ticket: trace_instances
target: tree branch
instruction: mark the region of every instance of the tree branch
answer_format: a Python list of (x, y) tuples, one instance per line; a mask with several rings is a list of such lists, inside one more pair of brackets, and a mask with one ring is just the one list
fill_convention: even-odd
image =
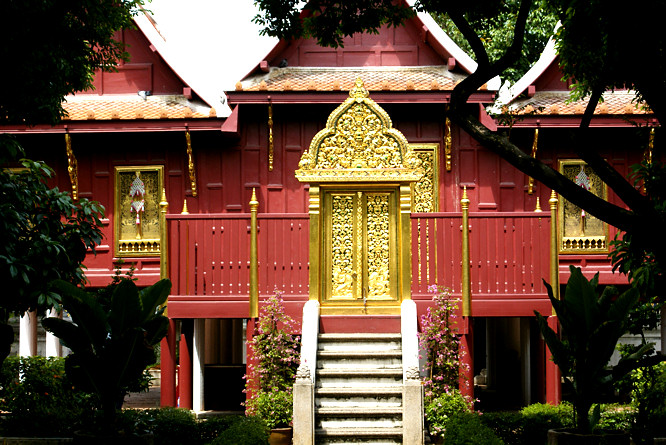
[(591, 94), (579, 128), (580, 132), (575, 142), (574, 148), (579, 157), (590, 166), (604, 183), (608, 185), (623, 202), (631, 209), (641, 214), (648, 215), (653, 210), (653, 206), (649, 206), (649, 200), (644, 196), (623, 176), (604, 159), (594, 147), (589, 128), (596, 107), (604, 91), (604, 87), (594, 87)]
[(636, 221), (636, 215), (632, 212), (608, 202), (588, 191), (580, 187), (552, 168), (540, 161), (533, 158), (509, 141), (506, 137), (492, 132), (480, 122), (468, 107), (466, 110), (458, 110), (454, 113), (449, 114), (451, 120), (467, 132), (486, 148), (494, 152), (524, 173), (538, 180), (548, 187), (554, 190), (571, 202), (609, 224), (626, 231), (633, 228)]

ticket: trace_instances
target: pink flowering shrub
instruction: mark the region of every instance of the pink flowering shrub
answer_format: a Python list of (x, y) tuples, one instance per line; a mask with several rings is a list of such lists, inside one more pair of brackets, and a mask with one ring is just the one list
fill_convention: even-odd
[(428, 289), (433, 295), (434, 306), (428, 308), (426, 312), (421, 318), (421, 330), (419, 337), (421, 350), (427, 354), (425, 366), (426, 378), (424, 383), (426, 400), (430, 400), (459, 387), (460, 370), (463, 365), (461, 359), (460, 336), (458, 332), (458, 322), (456, 313), (458, 308), (458, 301), (451, 296), (449, 289), (432, 285)]
[[(261, 417), (272, 427), (289, 425), (291, 418), (291, 401), (294, 378), (300, 361), (299, 347), (300, 343), (300, 336), (292, 333), (296, 331), (296, 325), (293, 319), (286, 314), (282, 293), (276, 289), (273, 295), (266, 299), (261, 307), (257, 327), (257, 332), (249, 342), (250, 356), (246, 378), (246, 392), (252, 394), (246, 403), (246, 414), (251, 415), (257, 415)], [(247, 391), (250, 387), (254, 391)]]
[(432, 433), (436, 435), (443, 435), (447, 421), (454, 413), (469, 411), (473, 401), (461, 394), (459, 387), (461, 372), (467, 365), (462, 362), (464, 352), (461, 348), (460, 334), (458, 332), (458, 300), (453, 298), (449, 289), (433, 285), (427, 289), (433, 294), (434, 305), (428, 308), (421, 318), (421, 331), (419, 335), (420, 348), (426, 355), (424, 370), (426, 375), (424, 383), (425, 395), (425, 413)]

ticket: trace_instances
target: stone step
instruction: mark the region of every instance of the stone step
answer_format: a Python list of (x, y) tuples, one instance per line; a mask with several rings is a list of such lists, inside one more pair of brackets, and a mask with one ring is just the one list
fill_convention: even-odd
[(379, 369), (363, 369), (349, 368), (345, 369), (327, 368), (322, 368), (317, 371), (316, 386), (322, 388), (329, 387), (352, 388), (361, 388), (395, 386), (402, 386), (402, 370), (397, 368)]
[(402, 443), (402, 427), (390, 427), (388, 428), (319, 428), (315, 430), (316, 442), (319, 444), (334, 444), (355, 443), (374, 444), (385, 443), (389, 444), (398, 443)]
[(401, 333), (322, 333), (318, 335), (318, 343), (335, 342), (355, 342), (364, 341), (377, 343), (378, 342), (401, 342)]
[(402, 407), (357, 407), (351, 408), (329, 407), (316, 407), (315, 411), (317, 415), (329, 417), (381, 417), (402, 416)]
[(402, 427), (402, 415), (394, 415), (392, 416), (383, 416), (369, 417), (365, 416), (361, 417), (330, 417), (326, 416), (318, 417), (316, 423), (316, 428), (326, 429), (341, 428), (349, 429), (372, 428), (389, 428)]
[(317, 407), (328, 408), (343, 408), (347, 409), (379, 407), (380, 408), (393, 408), (402, 407), (402, 387), (398, 385), (393, 386), (371, 387), (327, 387), (315, 388), (315, 403)]

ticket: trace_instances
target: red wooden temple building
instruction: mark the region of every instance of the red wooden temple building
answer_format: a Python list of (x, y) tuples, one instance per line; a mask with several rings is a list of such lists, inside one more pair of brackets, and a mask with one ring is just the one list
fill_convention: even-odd
[[(402, 27), (346, 38), (342, 49), (321, 48), (312, 40), (279, 41), (268, 54), (258, 55), (251, 70), (220, 98), (188, 81), (168, 58), (157, 23), (138, 18), (139, 29), (122, 32), (132, 57), (115, 72), (96, 75), (96, 90), (66, 98), (69, 117), (56, 127), (11, 128), (31, 158), (42, 159), (57, 170), (57, 186), (101, 202), (106, 209), (104, 244), (86, 262), (90, 286), (106, 286), (116, 266), (134, 264), (139, 285), (149, 285), (165, 274), (174, 282), (167, 308), (172, 327), (161, 348), (162, 403), (200, 410), (240, 410), (246, 361), (245, 332), (253, 322), (249, 314), (252, 208), (257, 209), (258, 300), (279, 289), (291, 315), (301, 323), (306, 303), (316, 308), (316, 334), (401, 333), (406, 312), (415, 321), (431, 303), (428, 285), (448, 286), (455, 297), (472, 296), (460, 330), (468, 353), (470, 394), (475, 375), (484, 375), (475, 389), (482, 406), (510, 407), (561, 398), (558, 380), (536, 326), (533, 312), (552, 313), (542, 279), (566, 282), (569, 263), (581, 266), (587, 276), (601, 271), (601, 283), (622, 283), (625, 278), (611, 274), (606, 252), (615, 231), (561, 199), (549, 202), (552, 192), (503, 161), (446, 119), (447, 103), (454, 85), (476, 66), (427, 15), (419, 15)], [(570, 150), (571, 129), (577, 126), (585, 104), (564, 104), (568, 94), (551, 47), (537, 65), (507, 95), (529, 112), (512, 127), (510, 139), (569, 176), (584, 175), (593, 191), (613, 202), (618, 200)], [(605, 155), (622, 174), (643, 157), (649, 136), (640, 134), (630, 122), (653, 123), (652, 117), (632, 107), (630, 93), (614, 92), (597, 109), (592, 126)], [(495, 81), (471, 96), (469, 104), (487, 125), (505, 132), (484, 110), (497, 96)], [(144, 208), (138, 216), (128, 189), (139, 182), (143, 188)], [(79, 168), (68, 175), (68, 163)]]

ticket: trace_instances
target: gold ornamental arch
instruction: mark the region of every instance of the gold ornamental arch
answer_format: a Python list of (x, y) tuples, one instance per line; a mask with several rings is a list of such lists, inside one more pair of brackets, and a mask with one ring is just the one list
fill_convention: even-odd
[(347, 99), (330, 114), (325, 127), (315, 135), (307, 151), (303, 153), (295, 174), (298, 181), (310, 183), (310, 299), (320, 300), (323, 314), (388, 314), (399, 313), (399, 306), (402, 300), (411, 298), (411, 245), (410, 240), (411, 184), (421, 178), (424, 173), (421, 163), (402, 133), (392, 127), (391, 119), (384, 109), (371, 99), (361, 80), (357, 79)]

